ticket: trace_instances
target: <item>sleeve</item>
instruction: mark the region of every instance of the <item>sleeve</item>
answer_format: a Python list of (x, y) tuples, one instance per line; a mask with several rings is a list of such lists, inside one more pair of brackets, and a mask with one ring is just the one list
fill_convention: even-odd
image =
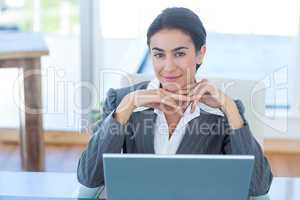
[(86, 148), (80, 157), (77, 169), (77, 177), (79, 182), (83, 185), (90, 188), (94, 188), (104, 184), (103, 159), (103, 153), (121, 153), (122, 148), (124, 143), (124, 139), (126, 130), (126, 125), (123, 125), (114, 119), (113, 115), (117, 106), (116, 100), (117, 96), (115, 89), (110, 89), (107, 94), (107, 97), (104, 104), (103, 109), (102, 119), (98, 122), (96, 124), (92, 131), (93, 136), (91, 138)]
[(237, 129), (230, 129), (227, 119), (225, 119), (225, 126), (229, 132), (226, 134), (223, 146), (224, 148), (224, 153), (227, 154), (250, 155), (254, 155), (255, 161), (254, 167), (251, 179), (249, 194), (251, 196), (258, 196), (266, 194), (269, 190), (272, 182), (273, 177), (268, 161), (264, 155), (260, 146), (252, 134), (248, 124), (244, 116), (244, 106), (240, 100), (234, 100), (242, 117), (244, 121), (244, 127)]

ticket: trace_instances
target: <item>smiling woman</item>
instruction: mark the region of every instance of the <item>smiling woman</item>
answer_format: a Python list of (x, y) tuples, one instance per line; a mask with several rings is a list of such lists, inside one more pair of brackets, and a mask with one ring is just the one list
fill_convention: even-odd
[(255, 155), (255, 166), (253, 172), (249, 194), (253, 196), (267, 194), (273, 177), (267, 160), (264, 156), (260, 146), (252, 134), (248, 123), (244, 116), (244, 108), (241, 100), (233, 100), (206, 79), (196, 80), (196, 71), (203, 62), (206, 51), (206, 31), (199, 17), (189, 9), (180, 7), (166, 8), (161, 14), (156, 17), (148, 29), (147, 38), (156, 77), (151, 81), (141, 82), (132, 86), (116, 90), (111, 88), (108, 92), (106, 100), (104, 104), (102, 120), (98, 122), (93, 130), (93, 136), (80, 159), (77, 171), (79, 182), (88, 187), (97, 187), (104, 184), (103, 163), (103, 153), (137, 153), (160, 154), (224, 154)]
[(163, 87), (168, 90), (173, 91), (179, 90), (187, 85), (186, 84), (194, 82), (196, 70), (195, 66), (198, 65), (199, 66), (203, 59), (205, 52), (205, 46), (201, 47), (201, 51), (197, 50), (196, 49), (190, 37), (186, 34), (182, 32), (175, 29), (170, 30), (166, 29), (167, 30), (162, 30), (154, 34), (151, 38), (150, 46), (155, 74), (160, 81)]

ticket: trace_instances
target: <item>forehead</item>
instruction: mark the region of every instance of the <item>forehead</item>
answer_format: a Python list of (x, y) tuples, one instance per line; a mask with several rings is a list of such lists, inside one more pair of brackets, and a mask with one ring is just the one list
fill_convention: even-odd
[(171, 50), (176, 48), (180, 46), (193, 47), (193, 43), (191, 38), (189, 35), (178, 29), (164, 29), (159, 31), (152, 36), (150, 40), (150, 48), (157, 47), (166, 50)]

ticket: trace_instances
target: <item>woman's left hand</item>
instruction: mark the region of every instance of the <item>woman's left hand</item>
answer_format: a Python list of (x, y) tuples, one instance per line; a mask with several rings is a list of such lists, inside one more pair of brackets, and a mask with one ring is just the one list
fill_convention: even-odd
[(233, 101), (230, 97), (226, 96), (223, 92), (214, 85), (207, 80), (205, 79), (204, 79), (200, 81), (191, 85), (187, 86), (191, 90), (186, 94), (194, 99), (192, 103), (191, 112), (194, 112), (198, 103), (200, 102), (214, 108), (220, 108), (223, 112), (228, 101)]
[(196, 83), (189, 85), (184, 89), (180, 91), (179, 90), (179, 94), (184, 94), (189, 96), (192, 97), (192, 105), (191, 112), (194, 112), (198, 103), (200, 102), (214, 108), (218, 108), (222, 110), (222, 111), (226, 116), (231, 127), (231, 128), (236, 129), (240, 128), (244, 126), (244, 122), (235, 103), (230, 97), (226, 95), (219, 89), (214, 85), (207, 80), (205, 79), (204, 79)]

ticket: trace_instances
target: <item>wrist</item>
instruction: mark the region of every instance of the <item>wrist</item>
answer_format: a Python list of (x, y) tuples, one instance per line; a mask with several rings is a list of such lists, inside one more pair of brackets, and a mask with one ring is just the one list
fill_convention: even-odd
[(125, 105), (126, 103), (128, 107), (127, 110), (129, 110), (133, 112), (133, 110), (137, 108), (138, 107), (135, 103), (135, 92), (132, 92), (130, 93), (124, 97)]
[(243, 127), (244, 126), (244, 122), (241, 116), (238, 108), (236, 104), (230, 97), (226, 97), (226, 99), (224, 105), (221, 109), (223, 113), (224, 113), (228, 120), (228, 122), (231, 128), (234, 129), (238, 129)]
[(224, 98), (224, 102), (220, 109), (221, 109), (224, 114), (230, 113), (230, 111), (234, 110), (234, 109), (236, 106), (235, 102), (229, 97), (225, 95), (224, 94), (223, 100)]
[(121, 102), (116, 109), (115, 113), (114, 114), (115, 119), (122, 124), (126, 124), (129, 119), (133, 111), (136, 107), (133, 100), (133, 97), (129, 94), (123, 98)]

